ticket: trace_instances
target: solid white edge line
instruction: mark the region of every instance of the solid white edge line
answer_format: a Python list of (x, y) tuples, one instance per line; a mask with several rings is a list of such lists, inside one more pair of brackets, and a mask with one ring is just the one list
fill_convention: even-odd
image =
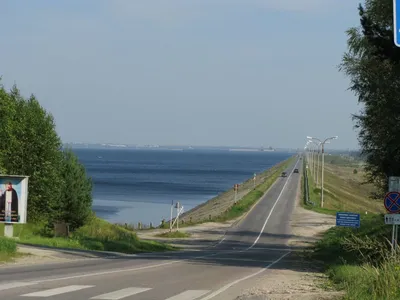
[(262, 269), (254, 273), (238, 279), (222, 287), (216, 291), (201, 299), (199, 300), (207, 300), (211, 299), (225, 291), (232, 286), (240, 282), (251, 278), (260, 274), (268, 269), (280, 261), (289, 254), (292, 252), (287, 252), (276, 260)]
[(293, 171), (296, 167), (299, 161), (298, 159), (296, 162), (296, 163), (293, 168), (282, 189), (270, 211), (266, 219), (260, 232), (258, 236), (252, 245), (248, 248), (245, 250), (249, 250), (253, 248), (256, 244), (260, 238), (263, 233), (266, 226), (274, 210), (282, 195), (285, 190), (288, 183), (293, 173)]

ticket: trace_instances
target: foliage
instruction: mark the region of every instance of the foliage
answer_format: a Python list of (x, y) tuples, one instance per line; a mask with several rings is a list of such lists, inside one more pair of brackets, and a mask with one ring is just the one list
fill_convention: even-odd
[(61, 201), (61, 208), (59, 212), (58, 218), (70, 224), (70, 228), (73, 230), (85, 224), (85, 221), (88, 219), (92, 212), (92, 184), (91, 179), (87, 177), (85, 168), (78, 160), (77, 156), (73, 153), (71, 149), (66, 149), (62, 152), (64, 156), (62, 170), (63, 185)]
[(60, 172), (60, 168), (62, 164), (61, 145), (61, 141), (56, 132), (53, 117), (42, 108), (39, 103), (33, 95), (28, 99), (23, 98), (15, 85), (8, 94), (1, 85), (0, 88), (0, 125), (0, 139), (3, 141), (0, 144), (0, 165), (3, 173), (17, 175), (23, 175), (30, 176), (29, 181), (29, 190), (28, 217), (30, 221), (36, 221), (46, 219), (50, 219), (59, 208), (61, 193), (62, 180)]
[(15, 241), (11, 239), (3, 237), (0, 237), (0, 253), (9, 254), (13, 254), (17, 252), (17, 245)]
[(71, 150), (62, 151), (62, 142), (56, 131), (53, 116), (44, 109), (33, 95), (26, 99), (22, 97), (16, 85), (8, 92), (0, 84), (0, 140), (0, 171), (4, 174), (29, 176), (28, 221), (50, 225), (53, 221), (62, 220), (71, 223), (72, 229), (83, 225), (91, 212), (92, 197), (91, 192), (91, 181), (87, 178), (85, 170)]
[(366, 0), (364, 6), (360, 4), (359, 9), (361, 27), (357, 28), (351, 28), (347, 31), (348, 39), (348, 50), (344, 55), (339, 69), (349, 77), (351, 82), (350, 88), (358, 97), (358, 102), (364, 106), (358, 115), (354, 115), (355, 126), (359, 131), (359, 141), (362, 148), (362, 155), (366, 157), (366, 168), (369, 182), (375, 183), (380, 189), (376, 196), (382, 194), (387, 188), (387, 176), (400, 175), (400, 150), (398, 143), (400, 136), (400, 51), (393, 43), (393, 0)]

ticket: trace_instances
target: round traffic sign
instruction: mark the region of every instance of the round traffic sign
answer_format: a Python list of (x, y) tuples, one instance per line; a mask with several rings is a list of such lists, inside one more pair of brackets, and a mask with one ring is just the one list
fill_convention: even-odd
[(384, 205), (386, 209), (389, 213), (396, 213), (400, 212), (400, 193), (398, 192), (390, 192), (386, 194), (384, 200)]

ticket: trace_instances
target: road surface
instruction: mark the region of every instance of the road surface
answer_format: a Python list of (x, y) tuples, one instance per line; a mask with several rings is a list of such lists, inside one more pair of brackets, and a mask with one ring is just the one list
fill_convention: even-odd
[[(293, 210), (301, 172), (302, 159), (287, 168), (288, 177), (279, 178), (262, 199), (235, 228), (231, 228), (221, 240), (212, 247), (197, 251), (183, 251), (171, 253), (134, 255), (90, 259), (66, 263), (15, 267), (0, 267), (0, 289), (1, 299), (30, 299), (81, 300), (92, 299), (115, 300), (123, 299), (128, 300), (208, 300), (233, 299), (228, 293), (230, 288), (248, 282), (268, 269), (290, 266), (290, 257), (291, 249), (286, 245), (290, 235), (290, 218)], [(293, 168), (299, 168), (299, 174), (293, 173)]]

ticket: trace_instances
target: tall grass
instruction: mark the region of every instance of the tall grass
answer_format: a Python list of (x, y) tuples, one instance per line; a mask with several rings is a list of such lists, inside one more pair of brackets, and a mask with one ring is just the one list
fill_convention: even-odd
[(319, 241), (316, 245), (314, 253), (314, 257), (325, 262), (327, 269), (327, 273), (335, 284), (340, 288), (346, 290), (346, 295), (345, 299), (363, 300), (370, 299), (382, 299), (389, 300), (400, 299), (400, 250), (392, 252), (389, 240), (391, 227), (384, 224), (382, 215), (375, 215), (371, 216), (363, 216), (361, 220), (362, 225), (360, 229), (355, 229), (335, 227), (326, 232), (323, 239)]

